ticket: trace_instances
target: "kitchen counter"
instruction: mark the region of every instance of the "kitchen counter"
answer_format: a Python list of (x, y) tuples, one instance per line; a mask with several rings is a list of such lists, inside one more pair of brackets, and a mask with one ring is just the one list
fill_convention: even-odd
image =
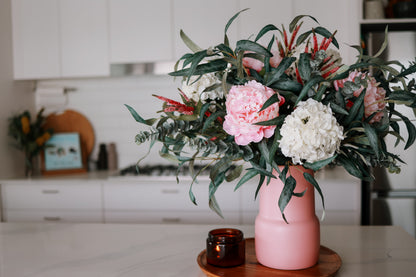
[[(0, 223), (0, 277), (58, 277), (75, 276), (79, 277), (136, 276), (203, 276), (196, 261), (196, 257), (205, 247), (205, 240), (209, 230), (225, 226), (204, 225), (94, 224), (40, 223)], [(416, 241), (399, 227), (389, 226), (321, 226), (322, 244), (336, 251), (341, 257), (343, 264), (337, 276), (378, 276), (413, 276), (416, 271)], [(238, 228), (243, 231), (246, 237), (252, 237), (254, 233), (254, 226), (226, 226)]]

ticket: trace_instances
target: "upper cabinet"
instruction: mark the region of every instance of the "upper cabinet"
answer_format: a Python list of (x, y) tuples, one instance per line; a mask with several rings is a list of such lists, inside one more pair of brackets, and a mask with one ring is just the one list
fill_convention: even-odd
[(98, 0), (59, 0), (60, 8), (59, 10), (60, 20), (59, 24), (60, 28), (61, 55), (62, 59), (61, 74), (62, 77), (109, 76), (108, 47), (108, 36), (107, 25), (108, 19), (106, 1)]
[(163, 61), (168, 61), (173, 60), (172, 36), (172, 0), (158, 0), (146, 1), (128, 0), (109, 0), (109, 22), (110, 44), (110, 63), (133, 63)]
[[(281, 24), (284, 24), (286, 29), (293, 17), (292, 14), (293, 14), (292, 1), (282, 0), (259, 0), (255, 1), (247, 0), (240, 0), (240, 10), (248, 8), (250, 9), (243, 13), (238, 20), (240, 32), (240, 39), (254, 39), (262, 28), (268, 24), (272, 24), (281, 29)], [(263, 46), (267, 47), (272, 37), (267, 35), (258, 40)], [(277, 45), (272, 46), (277, 49)]]
[[(174, 34), (173, 32), (174, 44), (174, 51), (175, 59), (179, 59), (183, 54), (191, 52), (184, 43), (180, 37), (180, 29), (196, 44), (203, 49), (222, 43), (224, 40), (224, 32), (227, 21), (239, 10), (238, 0), (229, 0), (225, 1), (221, 0), (212, 0), (208, 1), (202, 0), (173, 0)], [(235, 43), (238, 37), (237, 32), (237, 24), (234, 23), (229, 29), (227, 34), (231, 44)]]
[(35, 79), (57, 77), (60, 75), (60, 46), (59, 39), (60, 33), (58, 24), (59, 20), (58, 12), (59, 2), (55, 0), (12, 0), (13, 49), (14, 65), (14, 79)]
[(107, 17), (107, 1), (97, 0), (84, 1), (80, 0), (12, 0), (14, 75), (15, 79), (36, 79), (68, 77), (101, 76), (109, 75)]
[[(283, 23), (286, 28), (295, 15), (308, 14), (316, 17), (320, 24), (332, 31), (338, 30), (337, 36), (341, 49), (341, 54), (345, 63), (352, 62), (357, 52), (349, 44), (355, 45), (359, 43), (359, 20), (362, 9), (360, 0), (349, 1), (343, 0), (259, 0), (255, 1), (247, 0), (156, 0), (148, 1), (126, 0), (12, 0), (13, 24), (14, 70), (15, 79), (34, 79), (57, 78), (110, 76), (110, 64), (150, 63), (161, 61), (174, 61), (190, 51), (180, 37), (180, 29), (196, 44), (205, 49), (223, 42), (226, 22), (238, 11), (249, 8), (235, 20), (228, 30), (228, 38), (233, 49), (237, 39), (254, 38), (264, 25), (273, 24), (280, 29)], [(304, 19), (303, 31), (311, 27), (312, 20)], [(263, 46), (268, 46), (271, 36), (265, 36), (260, 42)]]

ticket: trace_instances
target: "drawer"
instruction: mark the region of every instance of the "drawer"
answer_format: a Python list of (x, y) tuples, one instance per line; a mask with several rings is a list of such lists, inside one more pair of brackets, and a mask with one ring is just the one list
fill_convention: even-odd
[(54, 210), (48, 211), (18, 210), (20, 211), (10, 210), (3, 211), (4, 219), (7, 222), (82, 222), (99, 223), (103, 223), (103, 215), (101, 211), (86, 211), (72, 212), (58, 211)]
[[(189, 184), (170, 182), (166, 183), (162, 182), (144, 184), (130, 183), (124, 182), (122, 183), (104, 184), (104, 209), (113, 211), (116, 210), (130, 211), (128, 210), (161, 211), (177, 210), (182, 211), (191, 211), (195, 209), (206, 211), (210, 211), (208, 203), (208, 182), (206, 181), (193, 185), (192, 190), (196, 198), (198, 206), (193, 205), (189, 197)], [(240, 208), (240, 192), (234, 192), (234, 185), (225, 183), (217, 190), (216, 197), (222, 211), (238, 211)]]
[(60, 184), (39, 184), (35, 183), (23, 184), (2, 184), (2, 191), (3, 205), (5, 209), (14, 210), (25, 209), (23, 210), (38, 209), (52, 210), (55, 209), (63, 210), (67, 209), (76, 210), (88, 210), (92, 209), (98, 210), (102, 208), (102, 197), (101, 184), (97, 183), (87, 183), (75, 184), (71, 183), (71, 184), (64, 183)]
[(136, 211), (125, 211), (121, 212), (117, 211), (105, 211), (105, 223), (135, 223), (164, 224), (168, 223), (177, 224), (231, 224), (235, 225), (240, 223), (240, 216), (238, 212), (224, 212), (224, 219), (221, 218), (213, 212), (209, 211), (203, 212), (158, 212)]

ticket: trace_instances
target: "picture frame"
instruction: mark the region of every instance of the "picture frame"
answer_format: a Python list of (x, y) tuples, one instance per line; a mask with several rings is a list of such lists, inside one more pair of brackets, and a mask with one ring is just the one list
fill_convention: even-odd
[(84, 157), (80, 140), (80, 134), (75, 132), (68, 132), (66, 133), (57, 133), (51, 136), (51, 138), (47, 141), (45, 151), (44, 149), (42, 168), (43, 166), (42, 174), (45, 175), (76, 173), (86, 172)]

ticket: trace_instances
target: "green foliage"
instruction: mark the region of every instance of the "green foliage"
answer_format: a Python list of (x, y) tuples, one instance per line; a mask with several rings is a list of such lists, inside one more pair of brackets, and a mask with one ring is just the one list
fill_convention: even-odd
[[(304, 193), (294, 193), (296, 181), (287, 170), (294, 161), (282, 153), (280, 146), (281, 135), (280, 130), (286, 119), (294, 110), (300, 102), (312, 98), (331, 108), (332, 114), (344, 131), (344, 137), (338, 149), (332, 156), (313, 162), (302, 161), (304, 167), (316, 171), (328, 165), (342, 166), (352, 175), (364, 180), (370, 180), (369, 167), (382, 166), (397, 173), (402, 159), (388, 150), (383, 138), (393, 134), (398, 144), (404, 141), (398, 121), (404, 122), (408, 136), (404, 148), (408, 148), (416, 141), (416, 129), (413, 123), (396, 109), (396, 105), (404, 105), (412, 109), (416, 108), (415, 80), (409, 79), (409, 75), (416, 72), (416, 61), (406, 67), (396, 61), (384, 61), (378, 57), (388, 43), (386, 41), (375, 56), (364, 55), (360, 46), (353, 46), (358, 52), (357, 62), (351, 65), (341, 64), (340, 59), (327, 50), (331, 46), (339, 48), (335, 33), (319, 25), (307, 31), (299, 32), (303, 19), (318, 23), (314, 17), (303, 15), (295, 17), (289, 26), (289, 32), (272, 24), (262, 27), (253, 40), (247, 39), (238, 40), (233, 48), (226, 36), (230, 26), (243, 10), (233, 16), (227, 23), (224, 30), (224, 40), (207, 49), (202, 49), (181, 31), (180, 36), (191, 51), (180, 58), (170, 75), (183, 77), (183, 83), (190, 85), (197, 82), (204, 76), (211, 74), (220, 81), (214, 85), (204, 89), (204, 93), (221, 89), (225, 97), (198, 101), (190, 100), (181, 92), (182, 103), (160, 97), (165, 102), (160, 118), (143, 119), (132, 107), (125, 105), (137, 122), (151, 126), (148, 131), (139, 132), (136, 137), (136, 144), (159, 141), (163, 144), (161, 156), (181, 165), (189, 163), (193, 179), (189, 192), (190, 201), (197, 203), (191, 188), (200, 173), (193, 170), (195, 162), (203, 162), (210, 168), (209, 207), (222, 216), (219, 204), (214, 194), (223, 182), (239, 179), (235, 190), (256, 176), (260, 176), (255, 198), (262, 185), (277, 177), (284, 183), (284, 189), (278, 199), (278, 205), (285, 220), (284, 210), (292, 197), (301, 197)], [(275, 126), (274, 135), (244, 146), (236, 144), (234, 137), (224, 132), (223, 125), (227, 112), (225, 101), (230, 87), (245, 84), (252, 79), (277, 92), (264, 103), (258, 113), (262, 112), (274, 105), (279, 105), (279, 115), (271, 119), (254, 123), (258, 126)], [(382, 121), (372, 122), (378, 112), (368, 115), (366, 111), (368, 104), (365, 96), (371, 91), (370, 82), (373, 77), (379, 88), (385, 89), (385, 97), (382, 101), (386, 104)], [(324, 198), (317, 182), (311, 174), (304, 173), (306, 180), (313, 185), (320, 195), (324, 205)], [(263, 64), (261, 71), (249, 66), (245, 63), (248, 59)], [(267, 35), (272, 35), (266, 48), (258, 42)], [(270, 62), (279, 54), (280, 60), (277, 67)], [(344, 80), (356, 71), (360, 73), (360, 77)], [(247, 170), (242, 169), (245, 161), (251, 166)], [(335, 82), (343, 81), (341, 86), (336, 87)], [(277, 93), (285, 99), (281, 104)], [(284, 165), (281, 173), (277, 165)]]
[(33, 158), (37, 156), (41, 151), (45, 149), (46, 143), (49, 139), (53, 133), (53, 129), (45, 129), (43, 126), (45, 122), (45, 118), (43, 115), (44, 109), (41, 109), (37, 114), (33, 121), (32, 120), (30, 112), (27, 110), (19, 114), (12, 116), (7, 120), (9, 121), (8, 128), (8, 135), (14, 139), (14, 143), (12, 145), (16, 148), (24, 152), (25, 156), (25, 161), (27, 168), (31, 169), (33, 166)]

